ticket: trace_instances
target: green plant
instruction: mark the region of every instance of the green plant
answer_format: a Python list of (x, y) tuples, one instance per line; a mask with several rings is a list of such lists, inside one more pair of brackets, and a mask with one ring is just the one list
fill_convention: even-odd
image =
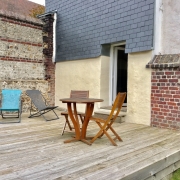
[(173, 174), (172, 178), (169, 180), (180, 180), (180, 169), (179, 169), (177, 170), (173, 173)]
[(41, 5), (38, 5), (38, 6), (30, 10), (30, 14), (28, 14), (32, 17), (37, 18), (37, 15), (42, 14), (45, 12), (45, 7)]

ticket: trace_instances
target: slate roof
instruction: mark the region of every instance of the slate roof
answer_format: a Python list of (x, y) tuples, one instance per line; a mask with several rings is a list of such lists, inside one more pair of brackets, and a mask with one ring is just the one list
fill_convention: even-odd
[(166, 54), (164, 55), (155, 55), (153, 59), (146, 65), (146, 68), (150, 68), (154, 69), (159, 68), (171, 68), (180, 67), (180, 54)]
[(26, 16), (29, 16), (30, 10), (40, 5), (33, 2), (26, 0), (0, 0), (0, 10), (2, 10), (4, 12), (10, 12), (15, 13)]

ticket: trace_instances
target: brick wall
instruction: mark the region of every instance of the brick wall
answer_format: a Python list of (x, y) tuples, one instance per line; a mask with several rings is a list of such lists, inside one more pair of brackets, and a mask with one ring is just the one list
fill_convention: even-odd
[(52, 102), (54, 106), (55, 98), (55, 63), (52, 62), (53, 50), (53, 20), (54, 22), (53, 14), (49, 14), (42, 18), (43, 24), (43, 44), (44, 42), (43, 52), (45, 60), (45, 64), (44, 62), (45, 68), (45, 80), (47, 80), (49, 84), (50, 90), (51, 91), (48, 91), (50, 102)]
[(21, 89), (23, 92), (22, 100), (23, 98), (23, 111), (25, 112), (29, 110), (30, 99), (26, 96), (25, 91), (28, 89), (37, 89), (41, 91), (49, 101), (49, 104), (54, 105), (54, 74), (55, 66), (52, 62), (51, 56), (43, 55), (43, 49), (46, 48), (46, 43), (43, 42), (43, 37), (46, 33), (48, 38), (48, 32), (43, 31), (43, 27), (44, 23), (40, 20), (12, 13), (6, 12), (0, 12), (0, 70), (0, 90), (6, 88), (16, 89)]
[(164, 69), (160, 70), (160, 68), (158, 69), (153, 69), (152, 72), (152, 78), (151, 83), (152, 81), (151, 100), (151, 122), (152, 126), (157, 127), (173, 129), (180, 129), (180, 73), (179, 68), (174, 68)]

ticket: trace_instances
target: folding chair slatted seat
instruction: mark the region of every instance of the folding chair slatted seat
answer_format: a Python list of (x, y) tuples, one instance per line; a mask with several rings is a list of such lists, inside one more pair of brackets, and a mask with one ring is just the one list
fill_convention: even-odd
[[(31, 100), (30, 114), (29, 118), (41, 116), (47, 121), (59, 119), (59, 118), (55, 111), (53, 110), (59, 106), (48, 106), (46, 100), (39, 90), (28, 90), (27, 89), (26, 94), (29, 96)], [(50, 111), (54, 112), (55, 118), (48, 119), (43, 115), (45, 114), (49, 112)], [(32, 114), (33, 103), (34, 105), (37, 110), (37, 112), (33, 113)]]
[[(120, 111), (125, 99), (126, 95), (126, 93), (118, 93), (115, 100), (110, 113), (107, 119), (103, 119), (94, 117), (91, 117), (90, 120), (95, 121), (100, 128), (99, 132), (98, 132), (90, 142), (91, 143), (93, 143), (96, 139), (101, 137), (105, 134), (111, 142), (113, 145), (117, 146), (117, 145), (115, 142), (116, 139), (120, 140), (118, 141), (123, 141), (113, 128), (112, 126), (116, 119)], [(109, 130), (110, 129), (115, 136), (115, 138), (111, 138), (111, 137), (107, 131)]]
[(18, 118), (18, 121), (6, 121), (0, 122), (1, 123), (17, 123), (21, 122), (21, 115), (22, 111), (21, 98), (22, 91), (18, 89), (3, 89), (1, 95), (2, 98), (0, 104), (1, 104), (0, 109), (0, 114), (2, 117), (3, 118)]
[[(75, 90), (71, 90), (70, 94), (70, 98), (88, 98), (89, 96), (89, 91)], [(67, 112), (62, 112), (61, 115), (65, 116), (65, 121), (66, 119), (62, 132), (62, 136), (66, 130), (65, 131), (66, 125), (67, 124), (69, 128), (69, 130), (68, 132), (75, 132), (73, 131), (74, 127), (73, 128), (71, 124), (70, 123), (70, 122), (68, 118), (68, 112), (66, 111)], [(80, 118), (82, 124), (84, 120), (84, 113), (79, 112), (77, 113)]]

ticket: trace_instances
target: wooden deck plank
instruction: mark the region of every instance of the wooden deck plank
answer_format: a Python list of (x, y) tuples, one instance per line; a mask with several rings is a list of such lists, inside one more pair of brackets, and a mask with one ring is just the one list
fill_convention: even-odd
[[(121, 157), (122, 159), (118, 159), (120, 161), (122, 161), (122, 160), (126, 154), (127, 152), (128, 154), (126, 155), (130, 154), (132, 160), (133, 155), (132, 157), (130, 153), (131, 151), (131, 149), (130, 151), (127, 147), (127, 149), (121, 150), (123, 151), (118, 154), (118, 152), (115, 156), (111, 155), (111, 154), (109, 151), (110, 155), (107, 153), (105, 154), (105, 155), (102, 155), (103, 157), (104, 162), (108, 161), (109, 162), (108, 164), (112, 166), (113, 164), (118, 162), (115, 161), (116, 159), (117, 161), (117, 158)], [(99, 163), (101, 168), (104, 166), (105, 168), (107, 164), (105, 163), (103, 164), (102, 158), (100, 163), (99, 161), (98, 163), (98, 159), (96, 162), (98, 166)], [(92, 169), (92, 170), (94, 174), (95, 168), (87, 168), (89, 169), (88, 173), (90, 173), (91, 169)], [(132, 150), (132, 152), (136, 151), (140, 151), (137, 149), (133, 149), (135, 150)], [(124, 167), (124, 162), (122, 162), (122, 163)], [(98, 176), (100, 175), (101, 177), (101, 174), (98, 174)], [(89, 163), (91, 160), (88, 160)], [(78, 166), (76, 163), (76, 167)], [(125, 154), (122, 153), (126, 152)], [(115, 162), (113, 163), (114, 160)], [(107, 154), (107, 158), (106, 155)], [(112, 153), (113, 155), (113, 152)], [(134, 163), (134, 160), (133, 161)], [(98, 170), (98, 167), (97, 168)]]
[[(61, 131), (64, 123), (64, 119), (60, 117), (59, 120), (45, 122), (42, 118), (27, 119), (27, 116), (24, 116), (21, 123), (17, 124), (4, 124), (0, 125), (0, 179), (31, 179), (62, 179), (95, 179), (101, 177), (101, 179), (118, 179), (127, 175), (126, 179), (133, 174), (128, 171), (129, 169), (136, 174), (141, 174), (141, 170), (149, 164), (149, 168), (152, 168), (153, 162), (158, 162), (172, 154), (179, 155), (179, 141), (177, 137), (180, 137), (179, 131), (172, 131), (164, 129), (159, 129), (137, 124), (123, 123), (121, 124), (117, 123), (114, 127), (122, 138), (124, 142), (119, 142), (117, 147), (111, 145), (110, 141), (104, 136), (93, 143), (93, 145), (89, 146), (81, 142), (77, 142), (64, 144), (63, 141), (70, 138), (71, 133), (66, 133), (61, 137)], [(95, 135), (98, 131), (97, 124), (91, 123), (88, 127), (88, 136)], [(147, 173), (150, 169), (146, 169)]]
[[(159, 146), (155, 145), (152, 145), (150, 150), (143, 153), (140, 153), (134, 156), (132, 152), (132, 154), (128, 154), (129, 156), (122, 157), (124, 158), (123, 160), (121, 156), (120, 159), (119, 157), (116, 163), (110, 163), (111, 166), (104, 166), (105, 168), (95, 172), (91, 173), (90, 173), (86, 176), (84, 176), (84, 178), (89, 179), (97, 179), (95, 178), (101, 179), (117, 179), (121, 177), (123, 179), (124, 176), (127, 176), (126, 172), (127, 173), (133, 173), (133, 169), (136, 172), (140, 166), (140, 163), (145, 162), (143, 165), (148, 165), (148, 163), (146, 161), (150, 159), (150, 160), (155, 156), (160, 157), (159, 155), (163, 154), (163, 153), (168, 151), (168, 153), (170, 152), (168, 148), (168, 150)], [(112, 178), (111, 177), (110, 173), (111, 171), (113, 175)], [(173, 144), (176, 145), (178, 141), (178, 140)], [(139, 150), (137, 150), (137, 152), (142, 152)], [(137, 176), (135, 176), (135, 179), (137, 179)], [(128, 178), (131, 179), (133, 179), (133, 177)], [(142, 169), (142, 168), (143, 167), (139, 168)], [(109, 174), (107, 173), (108, 171), (109, 173)], [(174, 148), (173, 151), (175, 150)], [(129, 168), (132, 167), (134, 168)], [(140, 176), (139, 178), (141, 179)], [(133, 175), (134, 177), (134, 174)]]
[[(151, 157), (164, 151), (167, 145), (167, 144), (171, 142), (171, 138), (170, 140), (169, 138), (167, 142), (166, 140), (163, 142), (164, 146), (159, 146), (158, 143), (145, 147), (146, 148), (135, 149), (131, 152), (127, 152), (127, 154), (121, 155), (123, 154), (118, 153), (113, 157), (108, 157), (105, 161), (100, 164), (97, 165), (97, 167), (93, 167), (86, 169), (81, 170), (83, 171), (79, 171), (79, 175), (81, 175), (83, 176), (87, 174), (86, 171), (88, 171), (88, 176), (86, 177), (87, 176), (83, 177), (88, 179), (88, 177), (92, 176), (92, 180), (94, 178), (96, 179), (97, 177), (103, 177), (104, 173), (105, 175), (108, 169), (106, 168), (111, 166), (110, 171), (114, 169), (114, 165), (116, 167), (117, 163), (118, 165), (118, 169), (121, 169), (127, 166), (127, 167), (131, 165), (136, 164), (143, 160)], [(75, 174), (71, 174), (72, 179), (78, 178), (76, 172)], [(177, 139), (173, 144), (176, 145), (178, 141)], [(96, 170), (100, 169), (99, 172)], [(97, 178), (99, 179), (101, 178)], [(106, 158), (106, 155), (105, 156)]]

